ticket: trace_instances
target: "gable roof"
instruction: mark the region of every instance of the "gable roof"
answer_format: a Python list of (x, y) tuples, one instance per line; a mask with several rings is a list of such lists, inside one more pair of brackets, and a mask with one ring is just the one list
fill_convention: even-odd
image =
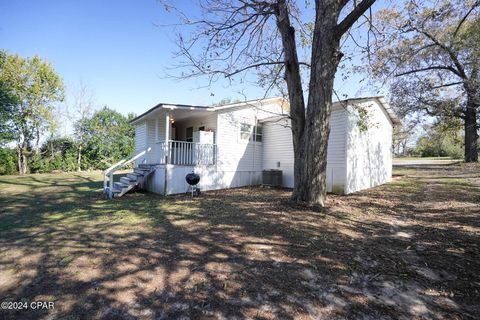
[[(340, 108), (342, 104), (344, 105), (353, 104), (357, 102), (362, 102), (376, 100), (378, 103), (386, 113), (392, 124), (396, 125), (400, 124), (400, 120), (390, 105), (385, 100), (384, 96), (374, 96), (370, 97), (366, 97), (354, 98), (343, 100), (333, 102), (332, 108)], [(287, 118), (287, 116), (273, 116), (262, 120), (261, 122), (278, 121), (283, 118)]]
[(130, 123), (134, 123), (144, 118), (153, 112), (157, 110), (164, 109), (168, 109), (172, 110), (179, 109), (184, 110), (211, 111), (209, 112), (216, 111), (225, 110), (233, 108), (243, 108), (265, 103), (268, 103), (277, 100), (282, 101), (282, 103), (286, 103), (287, 106), (289, 106), (288, 101), (282, 97), (275, 97), (273, 98), (258, 99), (231, 103), (223, 105), (213, 105), (209, 106), (193, 105), (180, 104), (160, 103), (138, 116), (131, 120)]
[(382, 107), (389, 117), (389, 118), (394, 125), (400, 124), (400, 120), (391, 106), (386, 101), (384, 96), (372, 96), (370, 97), (364, 97), (348, 99), (340, 101), (334, 102), (337, 103), (344, 103), (348, 104), (350, 102), (357, 102), (355, 101), (361, 102), (370, 100), (374, 100), (378, 101), (379, 105)]
[[(132, 124), (144, 118), (154, 111), (161, 109), (167, 109), (172, 110), (179, 109), (184, 110), (211, 111), (209, 112), (216, 111), (225, 110), (233, 108), (242, 108), (249, 107), (253, 105), (272, 102), (276, 100), (286, 104), (286, 108), (289, 109), (289, 101), (282, 97), (274, 97), (272, 98), (258, 99), (246, 101), (230, 103), (224, 105), (210, 106), (192, 105), (180, 104), (160, 103), (130, 121)], [(399, 124), (400, 120), (391, 107), (386, 101), (383, 96), (374, 96), (370, 97), (353, 98), (334, 102), (334, 106), (342, 103), (359, 102), (371, 100), (377, 100), (388, 115), (393, 124)]]

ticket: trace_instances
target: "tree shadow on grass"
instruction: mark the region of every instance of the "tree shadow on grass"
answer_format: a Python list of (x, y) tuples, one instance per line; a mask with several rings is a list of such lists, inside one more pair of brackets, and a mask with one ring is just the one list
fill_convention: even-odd
[[(331, 207), (323, 214), (284, 205), (290, 194), (286, 191), (257, 188), (247, 188), (205, 193), (202, 197), (193, 199), (183, 196), (165, 198), (146, 193), (136, 193), (111, 201), (99, 197), (97, 184), (72, 183), (71, 188), (61, 189), (66, 182), (59, 181), (58, 194), (42, 193), (41, 189), (27, 195), (17, 193), (0, 214), (0, 278), (4, 279), (0, 285), (0, 300), (51, 300), (56, 302), (54, 310), (36, 311), (0, 312), (0, 319), (36, 319), (49, 317), (79, 319), (100, 318), (104, 319), (219, 318), (293, 319), (298, 318), (338, 318), (391, 319), (420, 317), (429, 318), (474, 318), (478, 299), (474, 283), (479, 281), (479, 275), (471, 270), (480, 270), (478, 252), (467, 247), (478, 249), (479, 235), (433, 221), (423, 226), (423, 216), (410, 216), (408, 211), (421, 203), (421, 189), (413, 188), (407, 196), (412, 207), (395, 207), (375, 202), (388, 188), (378, 189), (350, 197), (331, 197)], [(453, 251), (445, 251), (436, 235), (447, 227), (449, 233), (446, 241), (456, 240)], [(348, 201), (348, 208), (340, 212), (335, 201)], [(411, 219), (418, 224), (395, 224), (392, 220)], [(391, 199), (391, 203), (403, 203), (400, 197)], [(455, 269), (454, 263), (464, 266)]]

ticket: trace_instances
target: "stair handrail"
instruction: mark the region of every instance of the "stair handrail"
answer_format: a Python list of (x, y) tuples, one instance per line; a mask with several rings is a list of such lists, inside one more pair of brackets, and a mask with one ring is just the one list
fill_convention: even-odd
[(112, 198), (113, 193), (112, 188), (113, 190), (113, 176), (114, 172), (115, 172), (122, 168), (146, 154), (146, 153), (151, 151), (151, 147), (148, 147), (148, 148), (140, 152), (134, 156), (130, 158), (126, 158), (121, 160), (107, 169), (103, 172), (104, 180), (104, 192), (108, 191), (109, 198)]

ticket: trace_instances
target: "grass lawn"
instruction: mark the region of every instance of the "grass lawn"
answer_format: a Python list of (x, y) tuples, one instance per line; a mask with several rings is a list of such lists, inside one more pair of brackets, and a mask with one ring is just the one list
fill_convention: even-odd
[(392, 183), (348, 196), (329, 196), (327, 210), (321, 213), (288, 203), (289, 191), (257, 187), (205, 193), (193, 200), (186, 196), (164, 197), (139, 192), (114, 200), (103, 199), (101, 192), (102, 183), (100, 173), (80, 173), (15, 176), (0, 176), (0, 301), (54, 301), (56, 308), (49, 310), (0, 310), (0, 319), (212, 319), (478, 319), (480, 312), (480, 166), (463, 164), (402, 170)]
[(397, 157), (393, 159), (395, 160), (456, 160), (451, 157), (445, 156), (447, 157)]

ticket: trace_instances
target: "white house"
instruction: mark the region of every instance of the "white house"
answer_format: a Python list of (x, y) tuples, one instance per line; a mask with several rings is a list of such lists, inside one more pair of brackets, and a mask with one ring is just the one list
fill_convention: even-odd
[[(282, 98), (265, 99), (210, 107), (186, 105), (159, 104), (131, 121), (135, 126), (135, 157), (110, 168), (106, 173), (105, 188), (120, 197), (138, 183), (151, 192), (167, 195), (187, 192), (189, 188), (184, 176), (193, 171), (201, 176), (199, 186), (202, 191), (262, 184), (262, 170), (282, 170), (283, 187), (293, 187), (293, 146), (290, 126), (288, 101)], [(391, 108), (381, 96), (348, 100), (335, 103), (332, 110), (331, 127), (327, 156), (327, 187), (329, 192), (346, 194), (375, 186), (390, 181), (392, 172), (392, 127), (398, 120)], [(117, 183), (113, 183), (113, 171), (134, 160), (136, 170)], [(368, 130), (361, 130), (360, 121), (368, 124)]]

